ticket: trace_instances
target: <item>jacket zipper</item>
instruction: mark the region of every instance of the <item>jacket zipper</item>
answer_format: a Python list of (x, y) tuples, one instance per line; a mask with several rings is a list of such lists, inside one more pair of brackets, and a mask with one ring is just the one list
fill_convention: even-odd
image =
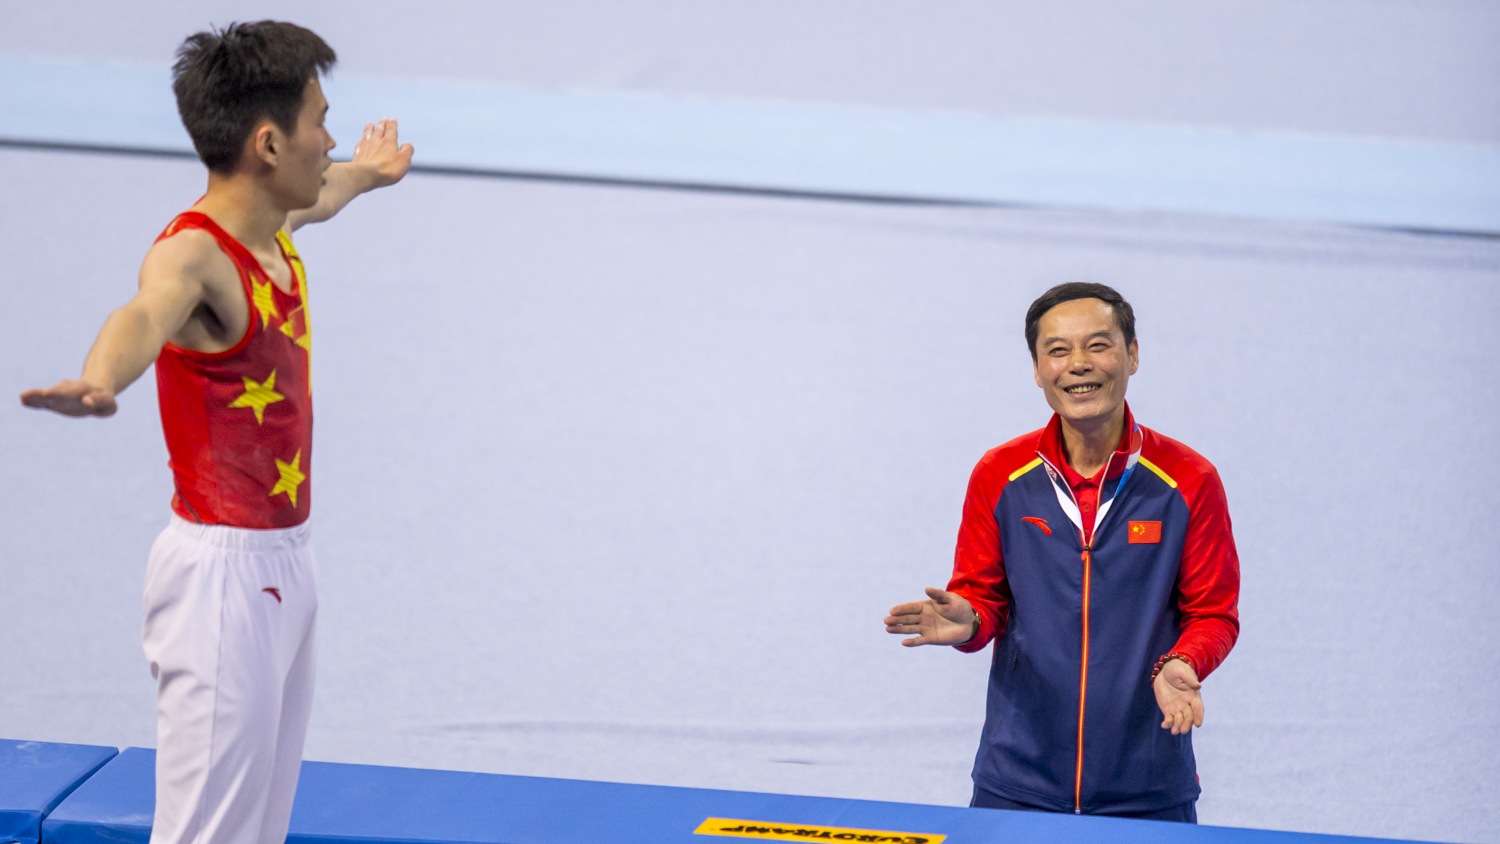
[[(1090, 628), (1091, 556), (1092, 540), (1096, 537), (1103, 515), (1096, 501), (1094, 531), (1087, 533), (1079, 525), (1082, 548), (1081, 558), (1083, 565), (1082, 608), (1082, 633), (1078, 724), (1076, 741), (1074, 814), (1081, 814), (1081, 801), (1084, 741), (1085, 712), (1090, 641)], [(1115, 455), (1112, 454), (1106, 463), (1099, 489), (1100, 499), (1103, 494), (1104, 480), (1108, 478)], [(1056, 477), (1066, 478), (1039, 450), (1037, 455)], [(1127, 467), (1121, 476), (1116, 489), (1116, 497), (1123, 490), (1125, 482), (1133, 468), (1127, 463)], [(1079, 507), (1077, 498), (1064, 480), (1062, 484), (1075, 508)]]
[(1081, 814), (1081, 785), (1083, 761), (1085, 710), (1090, 641), (1089, 619), (1090, 615), (1091, 559), (1091, 537), (1085, 540), (1081, 557), (1083, 564), (1082, 610), (1082, 634), (1080, 688), (1075, 768), (1075, 814)]
[[(1082, 633), (1078, 724), (1076, 740), (1074, 814), (1081, 814), (1081, 788), (1083, 761), (1085, 710), (1087, 685), (1087, 671), (1089, 656), (1089, 629), (1091, 574), (1091, 553), (1092, 537), (1080, 528), (1080, 536), (1082, 547), (1081, 558), (1083, 565), (1082, 606)], [(1064, 482), (1064, 486), (1075, 507), (1079, 506), (1073, 491)], [(1054, 471), (1058, 471), (1044, 456), (1042, 461)], [(1110, 463), (1106, 463), (1106, 478)], [(1096, 521), (1095, 532), (1099, 526)], [(1096, 520), (1098, 515), (1096, 507)]]

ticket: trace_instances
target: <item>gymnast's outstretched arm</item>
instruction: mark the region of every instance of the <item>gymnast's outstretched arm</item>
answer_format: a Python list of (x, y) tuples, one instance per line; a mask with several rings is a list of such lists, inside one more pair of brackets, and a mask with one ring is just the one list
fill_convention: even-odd
[(75, 417), (113, 415), (117, 408), (115, 396), (140, 377), (158, 356), (164, 344), (183, 328), (206, 297), (206, 281), (225, 269), (215, 266), (215, 261), (226, 263), (211, 236), (198, 232), (186, 232), (153, 245), (141, 267), (138, 293), (127, 303), (110, 314), (88, 354), (79, 380), (63, 380), (51, 388), (26, 390), (20, 397), (24, 405)]
[(361, 139), (356, 145), (351, 161), (332, 164), (325, 173), (325, 182), (320, 191), (317, 203), (311, 208), (293, 211), (288, 214), (286, 228), (292, 232), (306, 224), (321, 222), (331, 218), (358, 195), (374, 189), (395, 184), (409, 171), (414, 151), (412, 144), (399, 144), (396, 119), (383, 119), (375, 123), (367, 123)]

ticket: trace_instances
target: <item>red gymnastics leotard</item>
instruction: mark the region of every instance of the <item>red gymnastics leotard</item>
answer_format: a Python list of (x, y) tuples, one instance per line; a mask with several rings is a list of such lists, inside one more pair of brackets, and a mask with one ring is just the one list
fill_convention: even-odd
[(155, 363), (161, 416), (175, 484), (172, 510), (188, 521), (254, 529), (286, 528), (303, 523), (309, 517), (312, 414), (310, 375), (311, 338), (306, 305), (306, 276), (301, 260), (284, 230), (276, 238), (294, 279), (292, 293), (283, 292), (272, 281), (254, 256), (205, 214), (189, 211), (176, 217), (158, 238), (158, 242), (186, 229), (199, 229), (211, 234), (236, 267), (251, 311), (246, 333), (231, 349), (216, 353), (197, 352), (167, 343)]

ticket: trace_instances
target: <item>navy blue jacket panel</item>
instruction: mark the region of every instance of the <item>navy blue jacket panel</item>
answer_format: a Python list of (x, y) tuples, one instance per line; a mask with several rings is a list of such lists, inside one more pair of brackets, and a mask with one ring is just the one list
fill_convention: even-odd
[[(1195, 519), (1183, 484), (1160, 468), (1164, 462), (1180, 473), (1213, 467), (1185, 447), (1126, 420), (1134, 429), (1116, 481), (1104, 485), (1095, 533), (1086, 539), (1066, 481), (1039, 445), (1052, 426), (991, 451), (976, 469), (970, 497), (995, 503), (986, 513), (966, 504), (965, 522), (987, 516), (993, 523), (961, 535), (958, 563), (950, 589), (968, 597), (981, 617), (981, 635), (961, 650), (974, 650), (998, 635), (991, 668), (985, 725), (973, 772), (976, 783), (1005, 798), (1054, 810), (1109, 813), (1159, 810), (1187, 802), (1200, 795), (1190, 734), (1174, 736), (1163, 728), (1150, 677), (1156, 659), (1174, 650), (1184, 633), (1183, 559), (1188, 538), (1211, 520)], [(1002, 569), (999, 580), (982, 580), (965, 558), (965, 545), (997, 544), (987, 567)], [(1229, 538), (1229, 558), (1217, 561), (1221, 579), (1231, 567), (1236, 595), (1239, 571)], [(1187, 485), (1197, 502), (1199, 484)], [(1187, 455), (1164, 454), (1176, 446)]]

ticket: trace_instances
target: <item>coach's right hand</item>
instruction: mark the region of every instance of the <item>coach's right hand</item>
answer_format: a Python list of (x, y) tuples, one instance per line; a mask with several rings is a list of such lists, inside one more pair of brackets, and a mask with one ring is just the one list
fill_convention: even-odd
[(924, 645), (961, 645), (973, 637), (975, 612), (967, 600), (958, 594), (929, 587), (925, 589), (928, 600), (903, 604), (893, 607), (885, 621), (887, 633), (903, 635), (918, 634), (913, 638), (901, 641), (902, 646), (912, 647)]
[(23, 392), (20, 397), (23, 405), (30, 407), (49, 410), (68, 416), (76, 417), (93, 416), (108, 417), (116, 412), (117, 406), (114, 394), (107, 389), (82, 380), (73, 381), (65, 380), (48, 389), (34, 389)]

